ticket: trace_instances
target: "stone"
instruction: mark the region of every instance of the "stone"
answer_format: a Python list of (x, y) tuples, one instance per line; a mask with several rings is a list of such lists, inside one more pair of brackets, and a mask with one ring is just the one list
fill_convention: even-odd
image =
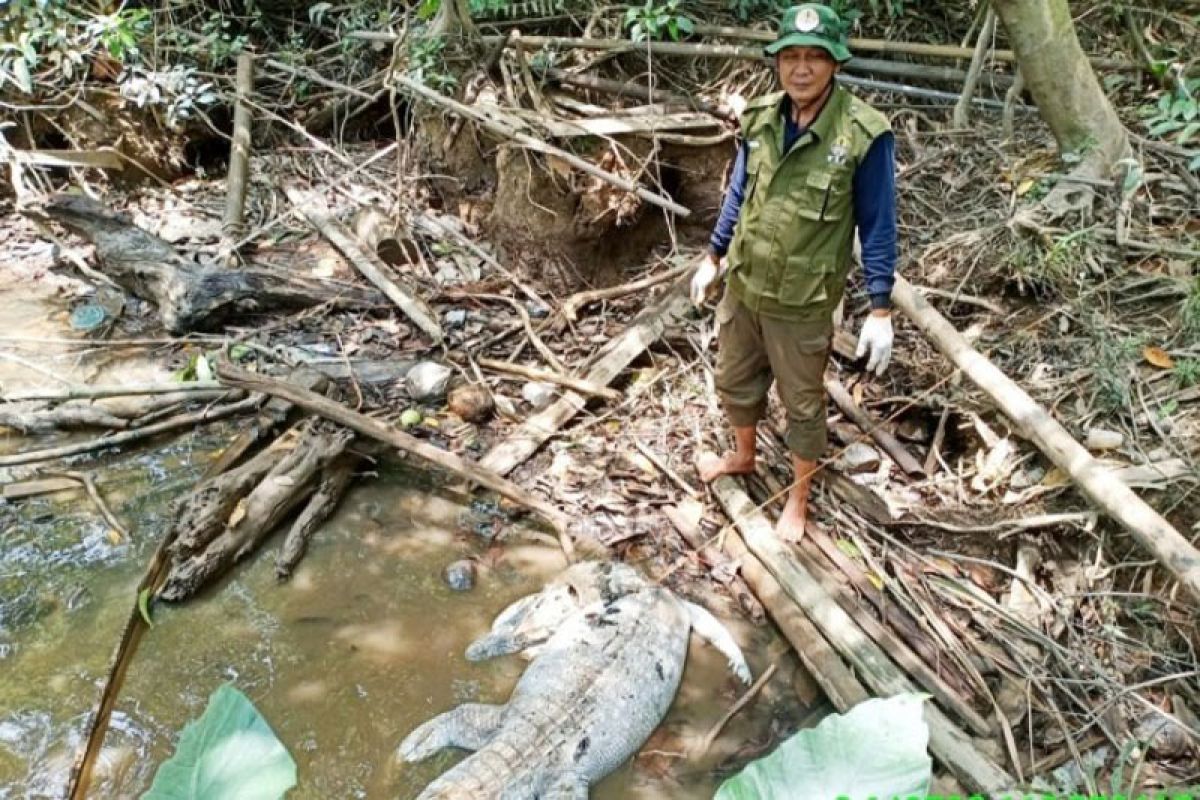
[(835, 463), (840, 470), (849, 473), (873, 472), (879, 468), (881, 461), (880, 455), (876, 449), (864, 442), (854, 442), (845, 448), (843, 452), (837, 456)]
[(417, 364), (407, 374), (405, 380), (406, 390), (411, 399), (417, 402), (426, 403), (437, 402), (444, 398), (453, 372), (450, 368), (435, 362), (426, 361)]
[(525, 384), (522, 390), (522, 397), (536, 410), (542, 410), (551, 404), (555, 398), (556, 394), (556, 388), (551, 384), (540, 382), (530, 382)]
[(461, 559), (450, 564), (443, 570), (443, 579), (450, 589), (457, 592), (466, 592), (474, 588), (475, 582), (475, 563), (468, 559)]

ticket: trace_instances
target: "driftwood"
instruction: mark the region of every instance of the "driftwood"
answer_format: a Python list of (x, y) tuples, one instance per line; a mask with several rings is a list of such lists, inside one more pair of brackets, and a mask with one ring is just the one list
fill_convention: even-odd
[(191, 555), (180, 557), (181, 547), (172, 549), (175, 560), (159, 595), (163, 600), (180, 601), (191, 596), (250, 552), (273, 531), (286, 515), (303, 503), (312, 491), (326, 466), (343, 453), (354, 436), (351, 432), (323, 420), (308, 422), (292, 449), (281, 457), (273, 458), (266, 473), (245, 496), (240, 497), (214, 537)]
[(64, 401), (76, 399), (94, 399), (114, 397), (168, 394), (182, 394), (192, 392), (205, 392), (224, 389), (218, 381), (193, 381), (123, 385), (91, 385), (75, 386), (60, 390), (36, 390), (0, 397), (0, 402), (49, 401)]
[(422, 299), (388, 275), (389, 270), (376, 253), (368, 251), (360, 244), (353, 234), (331, 217), (323, 201), (318, 196), (289, 187), (285, 190), (289, 200), (313, 227), (320, 231), (330, 242), (354, 267), (386, 296), (436, 344), (443, 340), (443, 332), (434, 314)]
[(289, 579), (298, 563), (306, 551), (308, 543), (318, 527), (335, 511), (340, 500), (353, 480), (355, 469), (360, 459), (354, 453), (344, 452), (324, 468), (317, 487), (289, 531), (275, 561), (276, 578), (281, 581)]
[(525, 148), (557, 157), (586, 173), (637, 196), (645, 201), (683, 217), (689, 216), (691, 211), (666, 197), (650, 191), (622, 177), (602, 169), (575, 155), (515, 129), (510, 125), (491, 118), (475, 107), (467, 106), (441, 94), (405, 76), (395, 76), (396, 83), (412, 93), (432, 103), (469, 118), (477, 124), (502, 136)]
[(83, 196), (58, 195), (48, 200), (41, 210), (46, 216), (91, 241), (104, 272), (128, 292), (157, 306), (162, 323), (173, 334), (216, 327), (226, 318), (278, 308), (302, 308), (328, 303), (338, 308), (380, 306), (385, 299), (376, 292), (336, 282), (258, 268), (232, 270), (198, 264), (180, 255), (168, 242), (133, 225), (122, 216)]
[(1200, 553), (1168, 522), (1076, 441), (1067, 430), (1013, 381), (969, 344), (952, 325), (925, 301), (904, 278), (898, 276), (892, 299), (941, 352), (992, 398), (1025, 438), (1036, 444), (1042, 452), (1064, 471), (1099, 508), (1118, 521), (1196, 598), (1200, 599)]
[(127, 541), (132, 538), (130, 531), (114, 514), (99, 492), (92, 477), (85, 473), (73, 471), (48, 471), (43, 474), (53, 478), (58, 478), (70, 480), (81, 484), (101, 515), (111, 528), (122, 538)]
[(50, 460), (127, 444), (149, 438), (165, 432), (178, 430), (252, 411), (262, 403), (262, 397), (253, 396), (239, 402), (179, 415), (159, 423), (98, 438), (90, 441), (39, 450), (0, 456), (0, 467), (12, 466)]
[(123, 429), (128, 426), (129, 421), (113, 414), (102, 408), (91, 406), (61, 406), (50, 410), (22, 412), (0, 409), (0, 426), (20, 431), (26, 434), (44, 434), (62, 430), (73, 430), (90, 428)]
[[(594, 361), (584, 378), (594, 384), (607, 385), (651, 344), (659, 338), (670, 320), (684, 316), (691, 306), (680, 284), (672, 286), (655, 306), (639, 314), (620, 335), (608, 343)], [(515, 431), (488, 451), (481, 460), (481, 466), (500, 475), (506, 475), (526, 460), (586, 405), (586, 398), (569, 390), (550, 406), (522, 423)]]
[(493, 490), (516, 503), (537, 512), (557, 529), (569, 559), (573, 559), (573, 548), (567, 534), (568, 520), (562, 512), (481, 464), (474, 464), (392, 427), (383, 422), (351, 410), (332, 400), (283, 382), (241, 370), (224, 359), (217, 364), (218, 378), (227, 385), (254, 389), (286, 400), (312, 413), (320, 415), (354, 430), (360, 434), (417, 456), (461, 478)]
[(860, 428), (871, 436), (905, 472), (911, 475), (925, 475), (924, 467), (904, 446), (898, 439), (873, 419), (870, 414), (858, 405), (842, 383), (833, 377), (826, 377), (824, 384), (829, 396), (844, 414), (848, 417)]
[(247, 188), (251, 142), (251, 117), (249, 99), (254, 87), (254, 57), (251, 52), (245, 51), (238, 55), (236, 77), (236, 97), (234, 111), (233, 132), (227, 176), (227, 194), (221, 230), (221, 240), (218, 259), (219, 264), (231, 266), (236, 259), (235, 246), (242, 235), (244, 210)]

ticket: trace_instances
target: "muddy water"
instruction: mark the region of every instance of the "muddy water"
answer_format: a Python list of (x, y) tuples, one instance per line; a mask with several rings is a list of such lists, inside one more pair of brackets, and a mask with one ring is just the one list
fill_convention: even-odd
[[(515, 657), (471, 665), (461, 654), (504, 605), (534, 590), (563, 565), (557, 550), (536, 543), (513, 543), (489, 560), (485, 542), (470, 530), (468, 510), (407, 474), (384, 470), (379, 478), (362, 481), (318, 536), (291, 584), (276, 585), (272, 571), (273, 542), (216, 589), (183, 607), (156, 609), (155, 623), (131, 667), (106, 744), (93, 797), (136, 797), (148, 787), (157, 765), (171, 753), (177, 730), (201, 712), (211, 691), (230, 680), (255, 702), (299, 764), (299, 785), (291, 798), (408, 798), (462, 755), (450, 753), (416, 766), (396, 765), (391, 756), (402, 735), (433, 715), (463, 701), (503, 702), (524, 667)], [(0, 798), (58, 797), (87, 712), (95, 698), (153, 540), (167, 518), (169, 501), (186, 491), (228, 430), (184, 438), (151, 456), (116, 461), (103, 471), (103, 487), (121, 517), (134, 523), (137, 542), (116, 544), (82, 496), (62, 494), (0, 509)], [(790, 723), (799, 710), (789, 691), (773, 691), (730, 725), (704, 765), (678, 757), (688, 741), (702, 735), (740, 693), (715, 651), (694, 642), (678, 699), (662, 729), (640, 757), (593, 791), (594, 798), (707, 798), (714, 792), (714, 763), (747, 741), (766, 741), (771, 727)], [(474, 555), (486, 562), (473, 592), (458, 594), (443, 585), (439, 573), (451, 560)], [(757, 673), (781, 647), (768, 634), (739, 624), (734, 630)]]
[[(125, 682), (98, 767), (92, 798), (135, 798), (145, 791), (185, 723), (199, 715), (213, 689), (230, 680), (254, 701), (299, 764), (299, 785), (288, 798), (414, 798), (426, 783), (462, 756), (452, 752), (415, 766), (398, 766), (391, 757), (397, 744), (416, 725), (462, 701), (504, 702), (525, 665), (514, 657), (470, 665), (461, 654), (502, 607), (537, 588), (563, 565), (556, 549), (520, 541), (493, 552), (471, 527), (468, 509), (411, 473), (384, 468), (378, 478), (363, 479), (317, 536), (292, 583), (276, 585), (271, 564), (278, 537), (215, 589), (182, 607), (158, 608)], [(212, 456), (233, 437), (233, 427), (219, 423), (141, 454), (105, 455), (74, 466), (96, 473), (104, 496), (135, 534), (134, 542), (117, 542), (82, 492), (64, 492), (0, 505), (0, 800), (60, 797), (88, 713), (98, 695), (142, 570), (171, 514), (170, 503), (188, 491)], [(786, 730), (803, 714), (788, 680), (794, 660), (773, 634), (730, 620), (756, 674), (773, 660), (783, 668), (758, 701), (731, 722), (701, 764), (680, 757), (687, 744), (701, 737), (741, 693), (717, 653), (694, 641), (680, 692), (668, 718), (640, 755), (593, 791), (594, 798), (709, 798), (724, 772)], [(106, 351), (84, 352), (63, 345), (0, 340), (0, 349), (73, 381), (126, 382), (165, 380), (168, 373), (152, 351), (122, 352), (119, 370)], [(73, 335), (66, 326), (67, 308), (52, 282), (11, 271), (0, 277), (2, 335), (52, 338)], [(445, 564), (471, 555), (484, 563), (473, 592), (454, 594), (439, 579)], [(5, 391), (57, 385), (51, 378), (12, 359), (0, 359), (0, 381)], [(30, 440), (3, 434), (0, 452), (30, 448)]]

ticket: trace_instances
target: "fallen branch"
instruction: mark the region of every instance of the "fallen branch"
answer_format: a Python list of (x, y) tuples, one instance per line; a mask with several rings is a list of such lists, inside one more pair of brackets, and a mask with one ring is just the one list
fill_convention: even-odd
[[(801, 608), (874, 692), (884, 697), (918, 690), (909, 678), (895, 666), (884, 651), (863, 633), (850, 616), (836, 603), (775, 535), (773, 527), (731, 476), (723, 476), (712, 483), (714, 491), (730, 518), (740, 530), (746, 546), (776, 578), (785, 591)], [(930, 750), (961, 782), (975, 790), (992, 795), (1003, 794), (1014, 785), (1013, 780), (1002, 768), (976, 749), (966, 734), (960, 729), (935, 705), (928, 705), (924, 712), (930, 728)]]
[(671, 270), (613, 287), (578, 292), (568, 297), (561, 305), (561, 312), (569, 321), (575, 321), (579, 309), (593, 302), (613, 299), (644, 290), (665, 282), (672, 281), (694, 269), (694, 264), (683, 264)]
[(290, 578), (297, 564), (307, 550), (308, 543), (318, 527), (333, 513), (353, 478), (355, 469), (359, 461), (359, 455), (346, 452), (324, 468), (319, 484), (289, 531), (275, 561), (275, 572), (277, 580), (284, 581)]
[(122, 445), (152, 437), (161, 433), (182, 429), (252, 411), (262, 403), (262, 397), (252, 396), (239, 402), (181, 415), (156, 424), (103, 437), (86, 442), (0, 456), (0, 467), (12, 466), (56, 459)]
[(699, 743), (689, 753), (689, 759), (695, 761), (703, 758), (707, 753), (718, 736), (732, 718), (757, 696), (777, 671), (777, 664), (771, 663), (755, 682), (711, 728)]
[(358, 433), (419, 457), (461, 478), (493, 490), (516, 503), (537, 512), (559, 532), (564, 551), (569, 560), (574, 560), (574, 550), (567, 533), (568, 520), (562, 512), (481, 464), (473, 464), (452, 453), (444, 451), (375, 419), (349, 409), (339, 403), (307, 390), (237, 368), (222, 358), (217, 364), (217, 376), (223, 383), (282, 398), (312, 413), (320, 415), (354, 430)]
[[(600, 385), (607, 385), (651, 344), (661, 336), (669, 319), (681, 317), (687, 313), (690, 303), (682, 289), (682, 283), (671, 287), (657, 304), (636, 317), (620, 336), (610, 341), (600, 353), (585, 376), (586, 381)], [(577, 393), (568, 391), (553, 404), (524, 422), (508, 437), (491, 448), (481, 460), (480, 465), (501, 475), (506, 475), (527, 459), (586, 405), (586, 398)]]
[(576, 155), (519, 131), (505, 123), (493, 120), (477, 109), (467, 106), (441, 94), (403, 75), (395, 76), (395, 82), (410, 92), (453, 112), (470, 118), (479, 125), (528, 149), (557, 157), (586, 173), (602, 180), (681, 217), (688, 217), (692, 213), (688, 209), (661, 195), (649, 191), (624, 178), (602, 169)]
[(99, 492), (92, 478), (85, 473), (73, 471), (47, 471), (42, 473), (53, 478), (62, 478), (77, 482), (83, 485), (89, 497), (110, 527), (119, 534), (123, 540), (131, 540), (132, 536), (128, 528), (124, 526), (112, 511)]
[(897, 438), (871, 417), (869, 413), (859, 406), (842, 383), (833, 377), (826, 377), (824, 384), (830, 397), (843, 413), (880, 445), (905, 472), (911, 475), (925, 475), (924, 467), (903, 445)]
[(533, 367), (490, 358), (479, 358), (475, 361), (481, 368), (526, 378), (530, 380), (550, 383), (570, 389), (581, 394), (600, 397), (612, 401), (620, 401), (622, 397), (621, 393), (587, 380)]
[(1168, 522), (1092, 456), (1070, 434), (1066, 429), (1014, 382), (969, 344), (953, 326), (924, 300), (903, 277), (898, 276), (893, 293), (893, 300), (937, 348), (993, 399), (1027, 439), (1031, 441), (1076, 483), (1099, 508), (1122, 524), (1144, 548), (1178, 579), (1195, 598), (1200, 598), (1200, 553)]
[(366, 251), (351, 233), (330, 216), (323, 200), (313, 193), (302, 193), (293, 187), (287, 187), (285, 191), (289, 200), (313, 227), (320, 231), (347, 260), (436, 343), (440, 343), (444, 336), (440, 325), (432, 312), (423, 300), (388, 276), (388, 270), (376, 253)]

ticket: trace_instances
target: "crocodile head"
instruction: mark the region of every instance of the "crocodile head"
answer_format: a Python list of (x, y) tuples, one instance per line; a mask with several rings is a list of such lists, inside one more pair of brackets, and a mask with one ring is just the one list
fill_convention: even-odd
[(571, 566), (552, 581), (539, 593), (522, 598), (509, 606), (496, 618), (489, 633), (473, 642), (465, 652), (469, 661), (479, 661), (527, 650), (545, 643), (567, 619), (584, 608), (598, 602), (611, 602), (621, 596), (645, 588), (647, 584), (634, 569), (618, 562), (581, 562)]

